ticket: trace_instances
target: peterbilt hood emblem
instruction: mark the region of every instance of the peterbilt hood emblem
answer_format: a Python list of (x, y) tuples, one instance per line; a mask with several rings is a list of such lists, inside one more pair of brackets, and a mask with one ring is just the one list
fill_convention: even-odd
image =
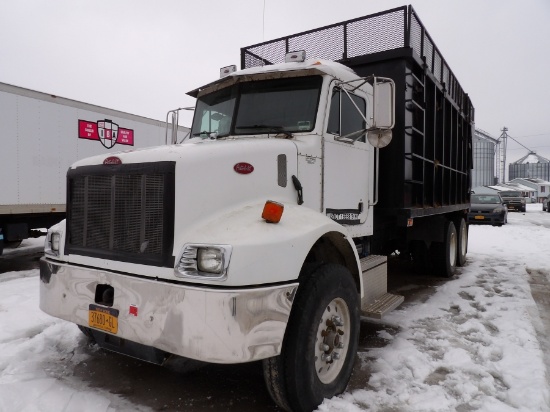
[(122, 160), (118, 157), (114, 156), (111, 156), (104, 159), (103, 164), (108, 165), (117, 165), (122, 164)]
[(253, 172), (254, 171), (254, 167), (250, 164), (245, 162), (241, 162), (234, 165), (234, 171), (240, 174), (249, 174)]

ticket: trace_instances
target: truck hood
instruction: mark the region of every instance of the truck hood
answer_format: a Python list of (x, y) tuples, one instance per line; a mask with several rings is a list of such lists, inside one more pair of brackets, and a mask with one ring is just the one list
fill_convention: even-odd
[(286, 203), (296, 203), (297, 196), (291, 180), (292, 175), (297, 175), (297, 147), (293, 141), (273, 138), (240, 138), (223, 140), (209, 140), (192, 139), (180, 145), (163, 146), (147, 149), (121, 152), (107, 156), (97, 156), (82, 160), (74, 164), (72, 168), (102, 164), (108, 159), (127, 164), (135, 164), (155, 162), (175, 162), (175, 184), (173, 196), (175, 214), (174, 221), (174, 257), (179, 254), (183, 245), (198, 241), (192, 237), (199, 229), (219, 216), (234, 212), (253, 204), (265, 203), (266, 199)]

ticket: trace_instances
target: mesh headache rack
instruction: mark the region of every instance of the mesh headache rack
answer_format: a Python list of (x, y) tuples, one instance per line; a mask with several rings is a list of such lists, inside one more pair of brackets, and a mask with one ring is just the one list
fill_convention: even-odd
[(284, 63), (286, 53), (304, 49), (308, 59), (316, 58), (337, 61), (345, 64), (348, 60), (363, 56), (372, 55), (402, 48), (411, 48), (427, 69), (444, 88), (452, 101), (460, 107), (467, 105), (469, 100), (432, 39), (424, 27), (411, 5), (397, 8), (354, 19), (245, 47), (241, 49), (241, 69), (271, 64)]

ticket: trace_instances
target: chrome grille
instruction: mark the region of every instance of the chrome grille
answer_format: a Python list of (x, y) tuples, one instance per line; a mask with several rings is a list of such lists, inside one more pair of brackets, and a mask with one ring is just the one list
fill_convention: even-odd
[(83, 255), (146, 264), (169, 266), (173, 264), (172, 254), (174, 202), (174, 164), (169, 162), (132, 165), (104, 165), (83, 167), (68, 171), (67, 223), (68, 231), (66, 252)]

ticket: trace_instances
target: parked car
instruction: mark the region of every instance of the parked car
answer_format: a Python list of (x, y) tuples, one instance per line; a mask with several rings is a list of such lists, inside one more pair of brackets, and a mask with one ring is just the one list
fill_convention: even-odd
[(542, 207), (543, 211), (545, 211), (550, 212), (550, 193), (543, 201), (543, 205)]
[(468, 214), (468, 223), (473, 224), (491, 224), (494, 226), (501, 226), (507, 222), (507, 216), (508, 210), (506, 205), (499, 194), (472, 194), (470, 201), (471, 202), (470, 211)]
[(526, 212), (526, 202), (525, 198), (521, 194), (521, 192), (517, 191), (507, 190), (509, 191), (504, 191), (498, 192), (509, 210), (514, 210), (522, 212)]

